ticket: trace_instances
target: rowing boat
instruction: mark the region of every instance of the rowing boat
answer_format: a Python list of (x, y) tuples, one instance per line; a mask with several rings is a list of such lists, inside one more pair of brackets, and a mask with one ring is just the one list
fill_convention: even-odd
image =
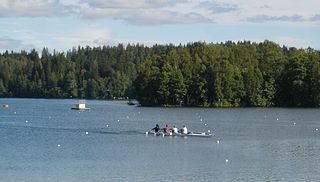
[(188, 132), (187, 134), (179, 133), (175, 133), (169, 132), (171, 133), (166, 133), (161, 131), (159, 132), (149, 131), (145, 133), (147, 134), (146, 135), (163, 136), (174, 136), (189, 137), (189, 136), (192, 137), (212, 137), (213, 135), (212, 133), (206, 132)]

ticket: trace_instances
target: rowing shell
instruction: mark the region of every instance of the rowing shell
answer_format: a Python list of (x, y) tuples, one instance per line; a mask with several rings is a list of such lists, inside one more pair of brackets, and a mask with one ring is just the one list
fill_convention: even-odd
[(158, 132), (150, 131), (145, 133), (147, 134), (146, 135), (162, 136), (174, 136), (189, 137), (189, 136), (192, 137), (212, 137), (213, 135), (212, 133), (200, 132), (189, 132), (188, 134), (176, 133), (172, 133)]

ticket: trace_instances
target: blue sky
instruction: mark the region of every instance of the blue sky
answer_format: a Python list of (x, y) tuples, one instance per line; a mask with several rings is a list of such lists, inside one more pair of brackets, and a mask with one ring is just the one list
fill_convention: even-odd
[(44, 46), (52, 50), (65, 51), (78, 46), (91, 46), (114, 45), (121, 43), (138, 43), (146, 45), (174, 43), (172, 44), (183, 44), (197, 41), (216, 42), (224, 42), (228, 40), (237, 41), (248, 40), (256, 42), (260, 42), (266, 39), (273, 41), (281, 45), (294, 46), (300, 48), (312, 47), (320, 50), (320, 0), (258, 0), (135, 0), (0, 0), (0, 52), (7, 50), (19, 51), (34, 48), (40, 51)]

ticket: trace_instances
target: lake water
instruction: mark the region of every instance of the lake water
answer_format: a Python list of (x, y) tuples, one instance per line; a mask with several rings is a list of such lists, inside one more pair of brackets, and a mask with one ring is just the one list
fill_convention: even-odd
[[(151, 108), (130, 106), (124, 101), (102, 101), (90, 100), (86, 102), (91, 111), (82, 111), (70, 110), (78, 100), (15, 99), (0, 99), (0, 104), (9, 103), (10, 107), (6, 109), (0, 108), (0, 171), (1, 181), (12, 182), (45, 182), (132, 181), (253, 181), (320, 181), (320, 109), (311, 109), (257, 108), (233, 109), (173, 108)], [(210, 138), (145, 136), (145, 132), (157, 123), (181, 126), (186, 123), (189, 130), (200, 131), (213, 130), (216, 136)]]

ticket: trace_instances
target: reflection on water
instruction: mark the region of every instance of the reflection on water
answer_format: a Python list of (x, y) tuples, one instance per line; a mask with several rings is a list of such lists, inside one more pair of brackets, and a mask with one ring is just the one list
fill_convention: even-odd
[[(318, 162), (320, 158), (320, 131), (315, 130), (320, 127), (320, 114), (319, 109), (286, 109), (278, 108), (264, 109), (260, 108), (232, 109), (171, 108), (149, 108), (128, 106), (125, 101), (100, 101), (90, 100), (86, 103), (92, 110), (83, 112), (71, 110), (76, 100), (17, 99), (0, 99), (1, 103), (10, 103), (10, 108), (0, 110), (0, 172), (2, 181), (132, 181), (148, 181), (152, 180), (161, 181), (316, 181), (320, 179)], [(152, 128), (158, 122), (162, 127), (166, 124), (181, 126), (185, 123), (190, 130), (197, 131), (213, 130), (216, 136), (209, 138), (145, 136), (145, 132)]]

